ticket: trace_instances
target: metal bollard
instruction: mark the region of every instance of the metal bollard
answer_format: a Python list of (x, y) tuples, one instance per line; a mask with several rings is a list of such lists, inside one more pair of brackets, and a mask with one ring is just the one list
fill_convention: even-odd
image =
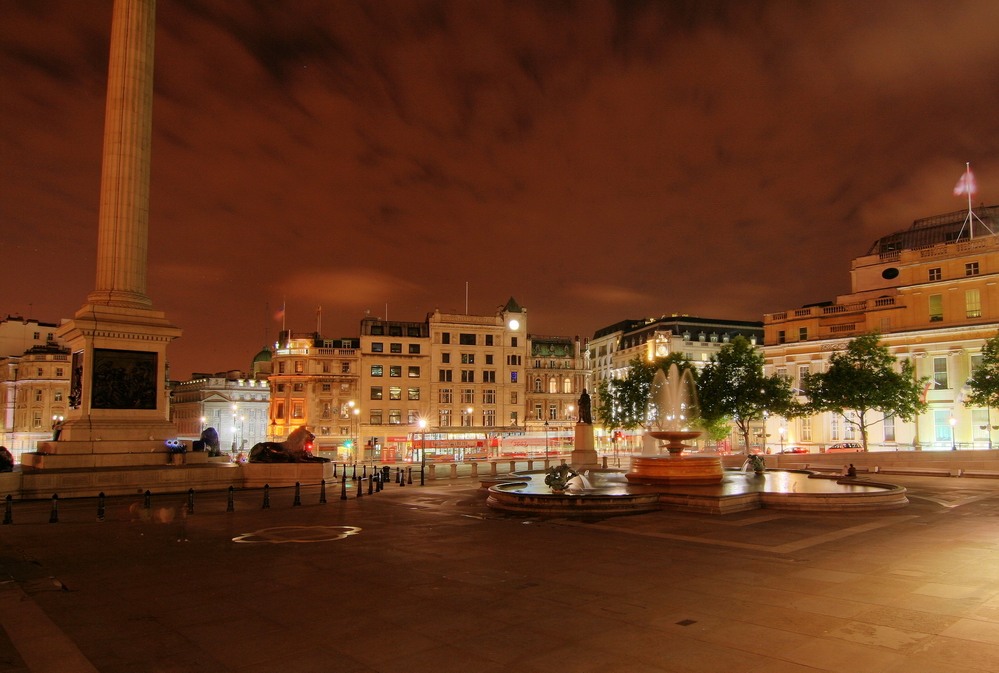
[(407, 482), (410, 486), (411, 485), (413, 484), (412, 477), (412, 467), (408, 467), (407, 470), (407, 476), (408, 474)]
[(151, 509), (151, 492), (147, 489), (144, 494), (144, 509)]
[(402, 469), (401, 467), (397, 467), (397, 472), (395, 481), (397, 484), (401, 482), (402, 476)]
[(295, 493), (293, 503), (293, 507), (301, 506), (301, 486), (300, 482), (296, 481), (295, 486)]
[(351, 478), (353, 479), (357, 479), (357, 473), (356, 469), (357, 465), (355, 461), (352, 467), (352, 474)]
[(334, 471), (333, 475), (334, 479), (337, 478), (337, 464), (334, 460)]
[(103, 491), (99, 493), (98, 499), (97, 520), (100, 521), (105, 521), (105, 494)]
[(269, 484), (265, 484), (263, 488), (263, 502), (262, 509), (270, 508), (269, 488)]
[(359, 498), (363, 496), (362, 488), (363, 486), (363, 481), (361, 480), (357, 480), (357, 492), (356, 497)]
[(346, 478), (341, 481), (341, 491), (340, 500), (348, 500), (347, 494), (346, 487)]
[(320, 504), (327, 504), (326, 487), (326, 480), (322, 478), (321, 483), (320, 496), (319, 500)]
[(371, 495), (373, 493), (374, 483), (374, 476), (372, 475), (373, 476), (368, 479), (368, 495)]
[(381, 492), (383, 489), (383, 472), (378, 472), (376, 480), (376, 492)]
[(188, 514), (194, 514), (194, 498), (195, 492), (193, 488), (190, 488), (188, 492), (188, 501), (187, 510)]
[(234, 512), (234, 489), (233, 485), (228, 487), (227, 504), (226, 512)]
[(405, 487), (406, 483), (406, 479), (405, 474), (401, 469), (400, 471), (400, 475), (399, 484), (401, 487)]
[(49, 523), (57, 523), (59, 519), (58, 518), (58, 495), (53, 493), (52, 500), (52, 507), (50, 515)]
[(6, 525), (12, 524), (12, 495), (8, 494), (5, 498), (5, 513), (4, 517), (3, 524)]
[(362, 465), (362, 478), (366, 478), (367, 476), (367, 465)]

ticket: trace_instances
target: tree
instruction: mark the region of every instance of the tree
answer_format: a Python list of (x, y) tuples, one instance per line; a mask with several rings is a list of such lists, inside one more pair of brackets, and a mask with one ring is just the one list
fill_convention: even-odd
[(597, 387), (597, 400), (594, 411), (597, 421), (606, 428), (633, 429), (643, 427), (646, 422), (651, 383), (656, 371), (661, 368), (666, 372), (671, 364), (677, 364), (680, 369), (692, 369), (692, 364), (678, 353), (671, 353), (667, 356), (651, 361), (635, 358), (629, 362), (627, 376), (621, 379), (604, 380)]
[(764, 356), (744, 337), (738, 336), (721, 348), (719, 352), (701, 372), (698, 378), (698, 393), (703, 424), (707, 429), (727, 423), (734, 423), (742, 436), (747, 454), (750, 446), (750, 425), (761, 420), (766, 413), (789, 416), (798, 414), (789, 379), (778, 375), (766, 376), (764, 372)]
[[(894, 416), (908, 422), (928, 406), (921, 399), (922, 386), (926, 379), (915, 379), (912, 363), (907, 360), (898, 367), (898, 361), (880, 341), (880, 334), (872, 333), (857, 337), (849, 342), (845, 350), (831, 355), (828, 371), (809, 374), (804, 377), (804, 386), (810, 398), (809, 407), (813, 412), (832, 412), (840, 415), (848, 424), (860, 431), (864, 450), (868, 450), (868, 429), (888, 416)], [(872, 412), (879, 412), (882, 417), (876, 420), (872, 417)]]
[(982, 351), (982, 359), (980, 364), (974, 371), (968, 382), (969, 393), (965, 396), (965, 405), (969, 406), (993, 408), (999, 406), (999, 333), (985, 342)]

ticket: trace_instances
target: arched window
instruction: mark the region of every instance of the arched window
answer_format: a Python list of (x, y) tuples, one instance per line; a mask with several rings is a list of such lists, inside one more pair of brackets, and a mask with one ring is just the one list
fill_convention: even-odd
[(554, 376), (549, 379), (548, 384), (548, 391), (550, 394), (554, 394), (558, 392), (558, 379)]
[(562, 393), (573, 393), (571, 378), (566, 376), (563, 380), (563, 388)]
[(534, 392), (539, 393), (543, 392), (542, 386), (542, 382), (540, 377), (539, 377), (534, 380)]

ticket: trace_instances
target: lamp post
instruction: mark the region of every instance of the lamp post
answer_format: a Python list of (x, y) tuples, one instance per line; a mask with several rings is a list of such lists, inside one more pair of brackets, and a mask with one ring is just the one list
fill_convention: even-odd
[(356, 461), (359, 447), (358, 446), (360, 440), (359, 435), (359, 419), (360, 409), (355, 407), (352, 410), (352, 423), (351, 423), (353, 439), (353, 455), (354, 461)]
[(951, 416), (949, 421), (951, 429), (952, 445), (952, 451), (957, 451), (956, 443), (955, 428), (957, 420), (952, 416)]
[(237, 451), (237, 428), (236, 424), (238, 408), (237, 404), (232, 404), (231, 408), (232, 412), (232, 423), (231, 427), (232, 437), (231, 450), (234, 455)]
[(547, 420), (544, 422), (545, 442), (545, 453), (546, 465), (549, 458), (549, 448), (548, 435), (549, 423)]
[(421, 417), (418, 422), (421, 433), (421, 456), (420, 479), (420, 485), (423, 486), (425, 485), (425, 433), (427, 425), (427, 421)]

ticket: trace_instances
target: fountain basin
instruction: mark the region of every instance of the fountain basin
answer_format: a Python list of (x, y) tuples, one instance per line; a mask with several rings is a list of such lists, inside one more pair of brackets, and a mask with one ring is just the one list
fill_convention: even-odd
[(905, 488), (889, 484), (845, 479), (838, 481), (811, 477), (806, 471), (768, 471), (760, 476), (725, 470), (721, 482), (708, 484), (633, 484), (621, 470), (591, 470), (588, 475), (593, 487), (559, 494), (553, 493), (544, 483), (544, 472), (519, 473), (510, 477), (517, 480), (494, 485), (488, 489), (487, 506), (512, 513), (551, 516), (603, 517), (663, 510), (723, 514), (762, 508), (795, 511), (828, 512), (868, 511), (904, 507), (908, 502)]

